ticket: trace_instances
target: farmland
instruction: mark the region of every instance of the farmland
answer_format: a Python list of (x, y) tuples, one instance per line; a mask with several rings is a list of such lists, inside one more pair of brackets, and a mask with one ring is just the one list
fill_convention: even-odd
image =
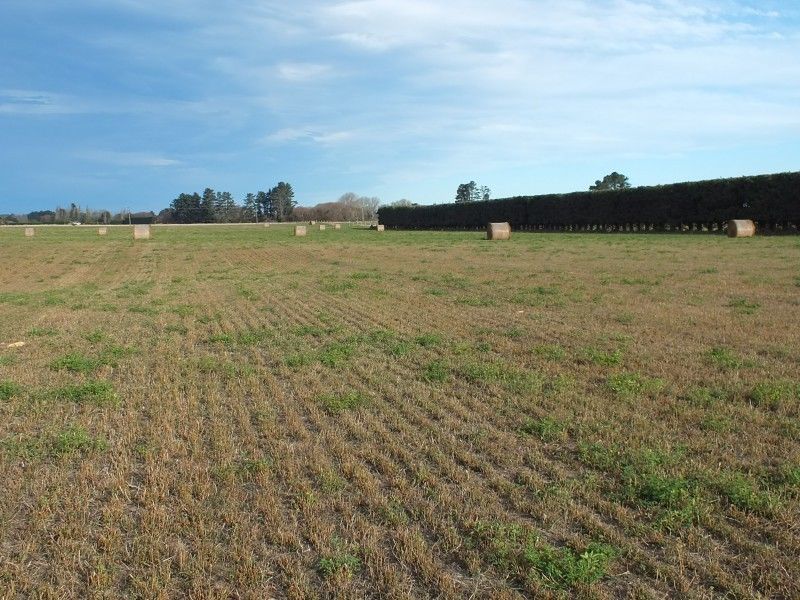
[(154, 227), (152, 240), (134, 242), (129, 228), (113, 227), (101, 238), (94, 228), (39, 227), (31, 239), (19, 229), (0, 227), (0, 598), (91, 598), (538, 597), (799, 597), (800, 581), (800, 241), (795, 237), (730, 240), (720, 236), (520, 234), (505, 242), (485, 242), (478, 233), (377, 232), (344, 227), (292, 238), (287, 227)]

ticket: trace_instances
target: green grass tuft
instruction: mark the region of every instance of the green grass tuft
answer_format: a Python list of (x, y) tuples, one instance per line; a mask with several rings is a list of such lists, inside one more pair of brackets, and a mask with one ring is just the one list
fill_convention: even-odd
[(28, 331), (28, 335), (32, 337), (48, 337), (55, 336), (58, 332), (56, 329), (52, 328), (34, 327)]
[(566, 356), (566, 351), (560, 345), (552, 344), (538, 345), (534, 349), (534, 353), (538, 356), (546, 360), (554, 362), (562, 361)]
[(312, 354), (306, 353), (294, 353), (289, 355), (285, 358), (284, 362), (289, 368), (295, 369), (307, 366), (313, 363), (315, 359)]
[(113, 405), (117, 404), (119, 400), (111, 383), (107, 381), (99, 380), (91, 380), (80, 384), (69, 385), (54, 389), (49, 393), (54, 400), (72, 402), (84, 404), (92, 404), (100, 406), (105, 405)]
[(612, 352), (605, 352), (595, 348), (591, 347), (584, 349), (583, 354), (585, 361), (602, 366), (612, 366), (621, 365), (623, 357), (621, 350), (615, 350)]
[(520, 581), (535, 580), (553, 590), (568, 591), (578, 585), (590, 585), (606, 576), (610, 564), (616, 556), (616, 551), (609, 545), (592, 542), (581, 551), (576, 551), (569, 547), (557, 548), (539, 539), (529, 528), (511, 523), (481, 521), (475, 524), (472, 528), (470, 536), (490, 564), (504, 575)]
[(355, 347), (352, 343), (338, 342), (335, 342), (325, 345), (320, 352), (319, 357), (320, 362), (324, 365), (331, 368), (335, 368), (350, 359), (355, 352)]
[(732, 505), (742, 510), (768, 516), (772, 515), (780, 504), (778, 497), (768, 491), (761, 490), (750, 478), (742, 473), (729, 471), (718, 474), (712, 481), (712, 485), (720, 495)]
[(449, 376), (449, 369), (442, 361), (432, 361), (426, 366), (423, 375), (423, 379), (430, 382), (440, 383), (446, 381)]
[(442, 341), (442, 339), (440, 335), (433, 333), (425, 333), (427, 334), (422, 334), (415, 337), (414, 341), (419, 345), (426, 348), (438, 346)]
[(651, 395), (660, 391), (664, 386), (663, 380), (643, 376), (637, 373), (621, 373), (609, 376), (606, 381), (606, 386), (619, 397), (624, 398), (631, 398), (642, 395)]
[(101, 366), (102, 362), (97, 359), (89, 357), (79, 353), (70, 353), (55, 360), (50, 363), (50, 368), (57, 371), (64, 370), (75, 373), (89, 374)]
[(529, 566), (531, 575), (540, 579), (548, 587), (561, 590), (568, 590), (579, 584), (589, 585), (607, 576), (608, 566), (617, 554), (611, 546), (605, 544), (591, 543), (581, 552), (577, 552), (567, 547), (558, 549), (548, 545), (533, 544), (528, 546), (524, 552), (524, 557)]
[(757, 312), (761, 305), (755, 302), (751, 302), (744, 298), (733, 298), (728, 304), (727, 306), (733, 309), (736, 314), (745, 315), (751, 315)]
[(51, 439), (48, 445), (51, 454), (57, 457), (69, 455), (77, 453), (86, 453), (94, 451), (101, 451), (107, 449), (107, 442), (101, 438), (91, 436), (84, 428), (77, 426), (73, 426), (67, 428), (59, 433)]
[(357, 285), (355, 281), (343, 280), (333, 280), (324, 283), (321, 287), (322, 291), (331, 294), (345, 294), (350, 291), (356, 289)]
[(783, 380), (781, 381), (772, 381), (762, 382), (756, 385), (748, 396), (753, 405), (766, 408), (772, 410), (778, 410), (783, 407), (800, 399), (800, 383)]
[(11, 381), (7, 380), (2, 380), (4, 381), (0, 381), (0, 401), (6, 401), (19, 394), (22, 390), (21, 386)]
[(473, 383), (494, 384), (499, 384), (511, 391), (518, 392), (532, 391), (541, 388), (542, 382), (541, 378), (534, 373), (521, 370), (515, 367), (498, 362), (477, 362), (466, 364), (460, 367), (459, 372), (465, 379)]
[(350, 578), (361, 569), (361, 560), (356, 556), (348, 552), (338, 551), (334, 554), (330, 555), (321, 558), (318, 563), (318, 569), (321, 575), (326, 578), (331, 577), (343, 571)]
[(85, 429), (79, 426), (69, 426), (62, 430), (54, 433), (45, 433), (35, 437), (19, 438), (7, 438), (0, 440), (0, 449), (12, 456), (22, 457), (29, 460), (49, 457), (58, 458), (78, 454), (86, 454), (97, 451), (103, 451), (107, 449), (108, 445), (104, 439), (90, 435)]
[(98, 329), (84, 335), (84, 338), (91, 343), (97, 343), (103, 340), (105, 336), (104, 332)]
[(708, 408), (722, 401), (726, 401), (729, 397), (729, 393), (724, 390), (716, 388), (711, 388), (703, 386), (696, 386), (691, 388), (681, 397), (691, 405), (704, 408)]
[(540, 419), (527, 418), (520, 428), (520, 432), (526, 435), (533, 435), (538, 437), (544, 441), (551, 441), (563, 437), (566, 430), (566, 424), (558, 420), (548, 417), (544, 417)]
[(742, 368), (745, 362), (738, 357), (729, 349), (722, 347), (714, 347), (709, 351), (708, 356), (711, 363), (723, 370), (736, 370)]
[(318, 397), (318, 401), (329, 414), (338, 414), (347, 411), (354, 410), (366, 405), (368, 402), (368, 397), (356, 391), (343, 394), (329, 394)]

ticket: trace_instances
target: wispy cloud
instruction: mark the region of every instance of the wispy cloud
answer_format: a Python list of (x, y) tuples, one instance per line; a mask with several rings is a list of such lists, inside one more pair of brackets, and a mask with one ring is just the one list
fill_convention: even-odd
[(288, 62), (277, 65), (277, 73), (280, 78), (290, 82), (304, 82), (317, 81), (332, 76), (333, 70), (329, 65), (313, 63), (296, 63)]
[(261, 141), (267, 143), (276, 143), (276, 144), (299, 141), (310, 142), (322, 145), (331, 145), (350, 140), (354, 137), (354, 132), (350, 131), (334, 131), (326, 130), (310, 127), (299, 127), (297, 128), (285, 128), (278, 130), (263, 137)]
[(0, 89), (0, 114), (11, 115), (59, 115), (78, 114), (90, 111), (90, 107), (70, 96), (40, 90)]
[(126, 152), (102, 150), (93, 150), (79, 153), (78, 152), (77, 157), (83, 160), (120, 167), (135, 168), (149, 167), (156, 168), (170, 167), (182, 165), (182, 161), (155, 153), (139, 152)]

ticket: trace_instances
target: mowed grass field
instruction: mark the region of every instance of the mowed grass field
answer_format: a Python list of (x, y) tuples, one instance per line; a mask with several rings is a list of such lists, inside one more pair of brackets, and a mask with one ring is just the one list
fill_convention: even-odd
[(291, 237), (288, 227), (154, 227), (152, 240), (133, 243), (131, 229), (113, 227), (104, 239), (92, 228), (41, 227), (30, 240), (18, 228), (0, 230), (0, 598), (295, 598), (749, 597), (798, 598), (800, 585), (800, 239), (793, 237), (731, 240), (718, 236), (516, 234), (510, 242), (485, 242), (480, 234), (314, 229), (304, 239)]

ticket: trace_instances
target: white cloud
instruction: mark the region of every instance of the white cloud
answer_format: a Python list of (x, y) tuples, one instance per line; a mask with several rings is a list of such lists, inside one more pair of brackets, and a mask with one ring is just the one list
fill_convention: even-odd
[[(376, 138), (384, 141), (434, 139), (437, 146), (460, 154), (471, 147), (477, 157), (494, 147), (526, 160), (536, 160), (555, 146), (576, 151), (624, 151), (629, 147), (657, 152), (680, 147), (732, 142), (798, 131), (797, 93), (800, 88), (800, 43), (796, 31), (783, 39), (772, 23), (763, 26), (744, 17), (739, 3), (713, 0), (496, 0), (491, 3), (474, 0), (461, 1), (457, 8), (443, 0), (351, 0), (324, 8), (316, 25), (331, 38), (362, 52), (370, 65), (401, 64), (392, 94), (385, 94), (379, 108), (368, 107), (360, 116), (361, 121), (372, 119)], [(463, 132), (498, 127), (502, 143), (487, 139), (489, 130), (470, 140)], [(393, 126), (380, 125), (381, 116)], [(407, 101), (418, 97), (420, 105)]]

